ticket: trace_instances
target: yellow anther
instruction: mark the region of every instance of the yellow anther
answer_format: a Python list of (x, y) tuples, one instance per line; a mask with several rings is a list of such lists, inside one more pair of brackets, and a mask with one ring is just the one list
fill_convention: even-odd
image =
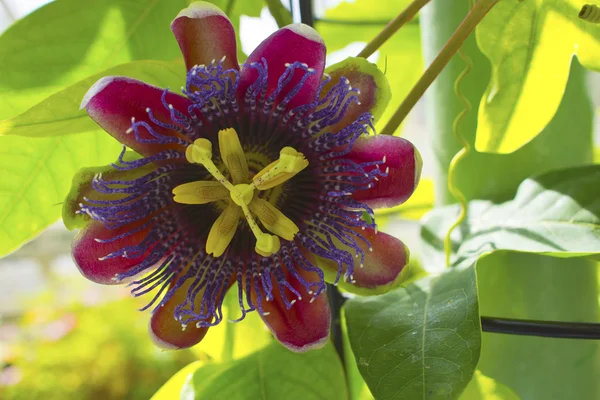
[(285, 147), (281, 150), (279, 159), (270, 164), (253, 177), (253, 186), (260, 190), (266, 190), (279, 185), (290, 179), (309, 165), (308, 161), (301, 152), (297, 152), (293, 147)]
[(202, 138), (194, 141), (194, 143), (186, 148), (186, 158), (188, 162), (192, 163), (196, 163), (203, 164), (207, 160), (211, 160), (212, 156), (212, 145), (210, 141), (206, 139)]
[(256, 215), (266, 229), (288, 241), (293, 240), (294, 236), (298, 233), (299, 229), (295, 223), (287, 217), (278, 209), (266, 200), (255, 197), (249, 205), (250, 211)]
[(273, 254), (278, 252), (280, 248), (280, 242), (279, 237), (265, 233), (263, 233), (257, 237), (257, 242), (255, 248), (256, 252), (264, 257), (267, 257)]
[(247, 161), (237, 133), (234, 128), (222, 129), (218, 134), (219, 146), (221, 157), (232, 177), (232, 181), (233, 185), (245, 182), (249, 179), (249, 173)]
[(239, 220), (241, 216), (240, 208), (230, 203), (217, 219), (211, 228), (208, 237), (206, 245), (206, 250), (208, 254), (212, 254), (214, 257), (218, 257), (223, 254), (230, 243), (237, 229)]
[[(206, 244), (206, 252), (216, 257), (223, 255), (233, 238), (243, 215), (256, 239), (255, 251), (266, 258), (279, 251), (281, 246), (280, 237), (286, 240), (293, 240), (299, 229), (293, 222), (274, 206), (267, 201), (254, 196), (255, 189), (262, 190), (269, 189), (287, 181), (309, 165), (303, 154), (290, 147), (284, 147), (280, 153), (280, 158), (266, 167), (254, 177), (251, 184), (245, 183), (250, 181), (248, 163), (236, 131), (232, 128), (220, 130), (218, 136), (221, 157), (232, 178), (232, 182), (228, 181), (212, 160), (212, 143), (206, 139), (198, 139), (191, 145), (186, 148), (186, 158), (188, 162), (202, 165), (217, 181), (198, 181), (179, 185), (173, 189), (174, 201), (184, 204), (205, 204), (213, 201), (231, 199), (228, 205), (211, 227)], [(263, 232), (256, 221), (254, 214), (258, 217), (264, 227), (275, 235)]]
[(238, 184), (234, 186), (234, 189), (230, 193), (230, 197), (235, 204), (241, 207), (243, 202), (244, 205), (248, 205), (252, 201), (254, 194), (254, 189), (251, 185), (247, 184)]
[(203, 165), (208, 172), (221, 184), (226, 187), (229, 191), (233, 190), (233, 186), (224, 176), (216, 166), (212, 160), (212, 145), (209, 140), (202, 138), (194, 141), (194, 143), (186, 148), (186, 159), (191, 163), (197, 163)]
[(308, 165), (308, 161), (304, 157), (303, 153), (298, 152), (293, 148), (288, 146), (283, 148), (280, 152), (280, 156), (279, 161), (277, 168), (288, 173), (295, 173), (299, 172), (304, 169)]
[(175, 202), (185, 204), (205, 204), (219, 200), (223, 200), (229, 198), (229, 190), (223, 186), (220, 182), (212, 181), (196, 181), (177, 186), (173, 189), (174, 199)]

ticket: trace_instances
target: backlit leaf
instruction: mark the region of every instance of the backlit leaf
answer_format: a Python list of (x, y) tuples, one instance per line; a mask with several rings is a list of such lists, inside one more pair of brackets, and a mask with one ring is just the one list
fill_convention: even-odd
[(274, 342), (267, 347), (244, 358), (226, 363), (207, 365), (195, 371), (182, 390), (181, 400), (203, 399), (253, 400), (257, 399), (274, 400), (282, 399), (291, 400), (347, 400), (348, 396), (343, 369), (332, 345), (328, 344), (322, 349), (309, 351), (305, 353), (295, 353)]
[(118, 66), (91, 76), (52, 95), (25, 112), (11, 119), (0, 121), (0, 135), (41, 136), (55, 136), (95, 131), (99, 128), (87, 115), (86, 110), (80, 110), (80, 103), (88, 89), (100, 78), (111, 75), (116, 75), (132, 77), (161, 87), (171, 87), (174, 91), (179, 93), (179, 87), (185, 82), (185, 68), (182, 62), (138, 61)]
[(70, 188), (72, 178), (76, 171), (85, 166), (102, 165), (112, 162), (121, 149), (120, 144), (104, 132), (92, 132), (92, 133), (35, 139), (15, 136), (0, 137), (0, 195), (0, 257), (14, 250), (60, 218), (62, 209), (62, 203)]
[(577, 15), (587, 0), (548, 0), (532, 1), (504, 0), (497, 3), (477, 29), (477, 39), (482, 52), (490, 59), (493, 69), (492, 78), (480, 104), (476, 143), (476, 149), (483, 152), (510, 153), (518, 149), (535, 137), (550, 121), (558, 108), (566, 86), (572, 55), (576, 55), (584, 67), (596, 70), (600, 69), (600, 25), (581, 20)]

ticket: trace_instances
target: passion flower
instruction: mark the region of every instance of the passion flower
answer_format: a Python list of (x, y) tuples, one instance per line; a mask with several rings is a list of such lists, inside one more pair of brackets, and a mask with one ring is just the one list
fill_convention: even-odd
[(422, 163), (415, 148), (403, 138), (371, 135), (373, 119), (383, 111), (390, 93), (385, 79), (375, 66), (362, 59), (348, 59), (324, 72), (326, 48), (318, 33), (304, 24), (287, 25), (266, 39), (240, 68), (237, 61), (235, 34), (226, 15), (210, 3), (197, 2), (184, 9), (170, 25), (182, 50), (188, 70), (182, 96), (130, 78), (113, 76), (101, 79), (87, 93), (81, 105), (96, 123), (135, 153), (124, 150), (114, 165), (83, 170), (75, 177), (73, 188), (65, 203), (64, 216), (66, 226), (81, 228), (72, 246), (73, 258), (84, 276), (102, 284), (129, 283), (135, 296), (155, 292), (147, 308), (154, 307), (149, 328), (156, 343), (169, 348), (184, 348), (200, 342), (209, 327), (223, 322), (222, 303), (228, 288), (237, 283), (241, 319), (250, 311), (257, 311), (279, 341), (297, 352), (320, 346), (327, 340), (331, 316), (325, 292), (325, 281), (338, 283), (350, 291), (386, 290), (398, 281), (409, 255), (402, 241), (376, 230), (373, 207), (390, 207), (408, 199), (418, 183)]

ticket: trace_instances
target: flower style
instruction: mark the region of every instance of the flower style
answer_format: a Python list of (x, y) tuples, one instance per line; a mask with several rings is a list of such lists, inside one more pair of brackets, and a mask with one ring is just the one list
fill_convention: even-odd
[(420, 176), (421, 160), (413, 145), (401, 138), (371, 135), (373, 116), (382, 113), (389, 96), (388, 83), (376, 67), (363, 59), (349, 59), (324, 71), (326, 48), (318, 33), (302, 23), (285, 26), (266, 39), (240, 68), (237, 61), (235, 36), (231, 23), (223, 12), (209, 3), (197, 2), (180, 12), (171, 26), (184, 56), (188, 72), (182, 96), (130, 78), (114, 76), (102, 78), (87, 93), (81, 105), (102, 128), (136, 153), (123, 150), (117, 162), (108, 167), (84, 169), (77, 175), (64, 207), (65, 225), (82, 228), (72, 244), (73, 258), (84, 276), (102, 284), (129, 283), (135, 296), (155, 292), (146, 308), (154, 307), (149, 328), (155, 343), (167, 348), (185, 348), (200, 342), (209, 328), (223, 320), (222, 304), (226, 291), (237, 282), (241, 318), (255, 309), (280, 342), (296, 352), (322, 346), (329, 336), (330, 316), (324, 281), (339, 283), (345, 290), (361, 293), (385, 291), (397, 283), (410, 254), (401, 240), (377, 231), (372, 208), (393, 206), (406, 200), (413, 193)]

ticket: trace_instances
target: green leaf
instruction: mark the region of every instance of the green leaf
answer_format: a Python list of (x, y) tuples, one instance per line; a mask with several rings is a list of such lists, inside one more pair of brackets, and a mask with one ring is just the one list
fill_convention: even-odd
[[(592, 322), (600, 321), (598, 309), (598, 264), (588, 259), (578, 257), (569, 259), (505, 251), (498, 251), (479, 260), (477, 267), (481, 315), (509, 318), (555, 321)], [(598, 367), (600, 360), (600, 343), (596, 340), (558, 339), (484, 333), (482, 352), (478, 368), (486, 375), (507, 385), (523, 399), (600, 399), (600, 387), (598, 383)]]
[[(324, 18), (339, 21), (358, 21), (358, 24), (343, 24), (320, 21), (316, 23), (316, 28), (324, 39), (329, 53), (339, 50), (354, 42), (369, 42), (375, 37), (390, 19), (390, 11), (400, 13), (410, 2), (406, 0), (397, 0), (381, 2), (376, 2), (369, 0), (358, 0), (352, 3), (344, 2), (326, 12)], [(378, 121), (376, 126), (379, 130), (392, 114), (420, 76), (423, 69), (420, 41), (420, 31), (417, 23), (408, 23), (379, 49), (380, 55), (376, 64), (386, 75), (392, 90), (392, 98), (386, 110)], [(368, 25), (360, 24), (369, 21), (383, 21), (382, 25)], [(400, 67), (402, 73), (396, 73)]]
[[(209, 359), (214, 361), (221, 362), (239, 359), (247, 356), (263, 348), (272, 343), (272, 337), (258, 313), (248, 313), (240, 323), (225, 322), (211, 328), (204, 339), (197, 345), (191, 349), (201, 359)], [(224, 300), (224, 313), (223, 317), (224, 321), (237, 320), (241, 315), (238, 302), (238, 290), (236, 284), (228, 291)]]
[(290, 12), (285, 8), (280, 0), (266, 0), (269, 11), (276, 21), (279, 28), (293, 23), (292, 17)]
[(182, 369), (174, 375), (152, 396), (151, 400), (173, 400), (179, 398), (183, 387), (187, 382), (189, 378), (193, 373), (206, 364), (205, 362), (197, 361), (190, 364)]
[(0, 137), (1, 154), (0, 159), (0, 194), (0, 256), (6, 255), (59, 219), (62, 209), (61, 205), (70, 188), (71, 178), (81, 167), (106, 164), (114, 160), (121, 147), (114, 139), (104, 132), (95, 132), (86, 134), (34, 139), (15, 136)]
[(0, 118), (6, 118), (19, 114), (58, 90), (108, 68), (135, 60), (147, 59), (162, 60), (181, 59), (180, 50), (170, 30), (170, 23), (180, 10), (187, 6), (187, 0), (91, 0), (84, 3), (77, 0), (56, 0), (15, 23), (0, 38), (0, 90)]
[(389, 219), (400, 218), (412, 220), (418, 220), (422, 217), (434, 207), (434, 185), (432, 179), (421, 179), (415, 191), (407, 201), (401, 205), (389, 208), (376, 209), (375, 213), (378, 225), (383, 228), (387, 224)]
[(274, 342), (266, 348), (239, 360), (220, 364), (210, 364), (197, 370), (183, 388), (181, 398), (186, 400), (197, 399), (218, 399), (241, 400), (269, 399), (304, 400), (316, 399), (347, 400), (348, 396), (343, 369), (332, 345), (328, 344), (322, 349), (309, 351), (305, 353), (295, 353), (286, 349), (278, 343)]
[(519, 400), (519, 397), (508, 387), (484, 375), (478, 369), (475, 373), (472, 379), (459, 399), (462, 400)]
[(136, 61), (115, 67), (91, 76), (52, 95), (25, 112), (11, 119), (0, 121), (0, 135), (41, 136), (55, 136), (96, 131), (98, 127), (87, 115), (86, 110), (80, 110), (80, 103), (88, 89), (100, 78), (111, 75), (119, 75), (131, 77), (161, 87), (171, 87), (176, 93), (185, 81), (185, 67), (182, 62), (144, 61)]
[(477, 151), (497, 153), (510, 153), (520, 148), (540, 133), (550, 121), (558, 108), (566, 86), (572, 55), (576, 55), (584, 67), (596, 70), (600, 69), (600, 26), (580, 19), (577, 15), (586, 0), (552, 0), (530, 1), (504, 0), (499, 2), (477, 28), (477, 39), (482, 52), (490, 59), (492, 66), (492, 79), (481, 101), (476, 138)]
[[(25, 111), (52, 94), (89, 76), (117, 65), (137, 60), (160, 60), (165, 61), (182, 60), (182, 55), (170, 29), (170, 24), (177, 14), (192, 1), (186, 0), (89, 0), (84, 3), (78, 0), (56, 0), (15, 23), (0, 38), (0, 119), (9, 118)], [(263, 5), (261, 0), (235, 1), (229, 15), (236, 31), (239, 46), (239, 20), (242, 14), (258, 16)], [(213, 0), (214, 4), (225, 10), (230, 0)]]
[[(554, 171), (525, 181), (520, 185), (514, 200), (498, 205), (485, 201), (470, 201), (467, 221), (454, 233), (453, 242), (460, 245), (456, 251), (458, 263), (466, 258), (476, 258), (485, 253), (500, 249), (545, 254), (563, 257), (574, 257), (600, 253), (600, 203), (598, 199), (598, 182), (600, 182), (600, 164)], [(459, 206), (449, 206), (436, 210), (425, 219), (422, 235), (428, 245), (434, 247), (440, 245), (430, 238), (444, 233), (443, 220), (453, 221), (459, 213)]]
[(467, 385), (479, 360), (481, 335), (477, 296), (475, 268), (455, 268), (435, 277), (429, 277), (380, 296), (350, 299), (345, 306), (345, 314), (350, 342), (360, 371), (375, 399), (456, 399)]
[(480, 153), (476, 151), (470, 151), (467, 156), (455, 165), (454, 182), (468, 200), (485, 199), (500, 203), (514, 198), (518, 185), (528, 177), (559, 169), (588, 164), (592, 161), (593, 108), (588, 94), (587, 71), (574, 59), (572, 63), (569, 79), (559, 108), (552, 120), (537, 137), (518, 150), (510, 154)]

